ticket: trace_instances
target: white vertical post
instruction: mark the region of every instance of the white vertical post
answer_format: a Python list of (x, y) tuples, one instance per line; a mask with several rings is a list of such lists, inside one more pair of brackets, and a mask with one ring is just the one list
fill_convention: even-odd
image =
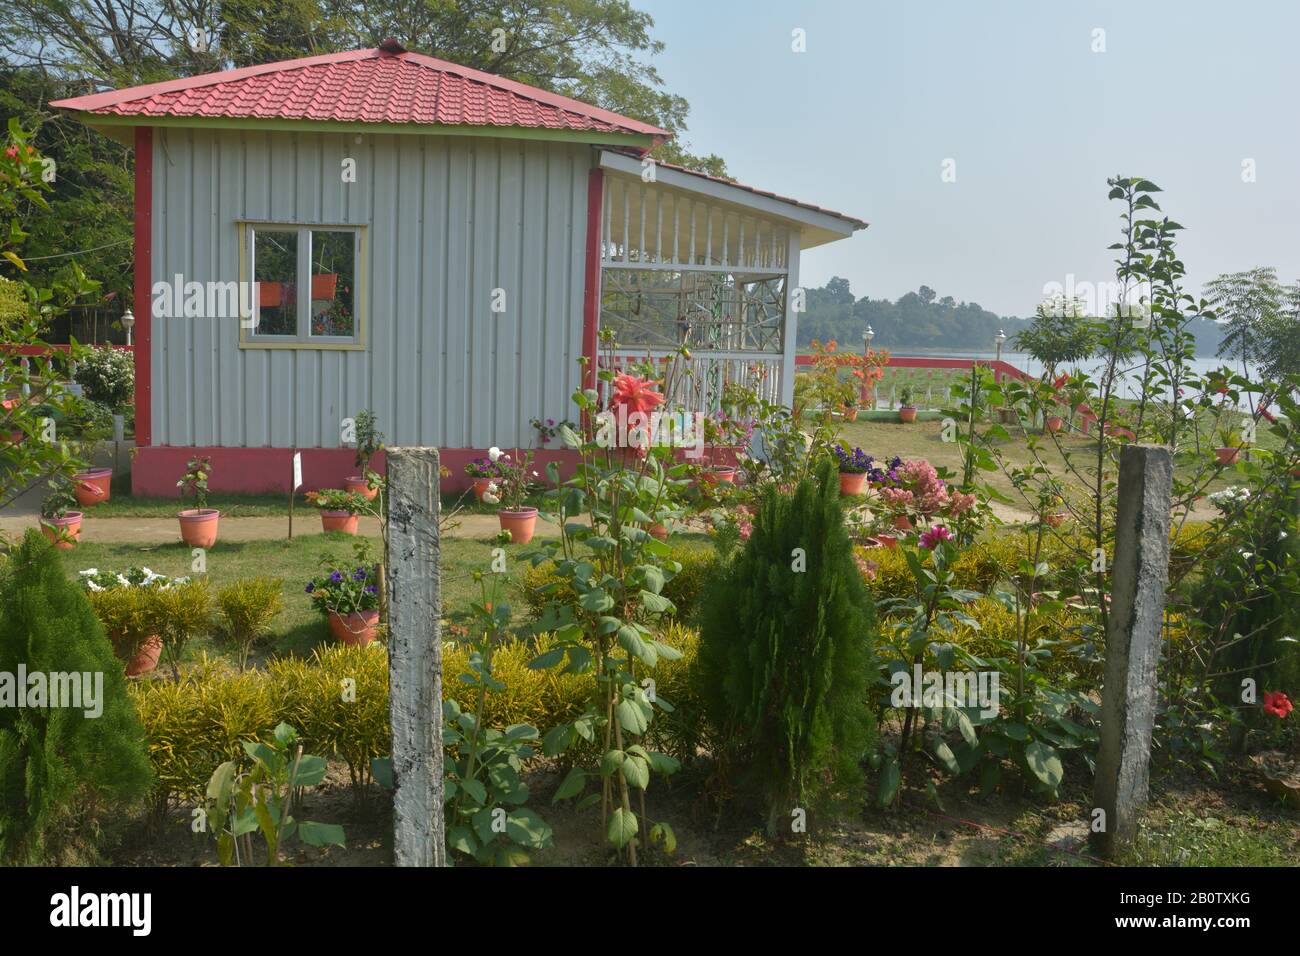
[[(787, 407), (792, 407), (796, 370), (796, 345), (798, 322), (798, 316), (795, 311), (795, 293), (799, 283), (800, 231), (792, 229), (789, 236), (788, 245), (785, 290), (785, 312), (782, 331), (782, 356), (780, 390), (780, 402)], [(795, 423), (797, 428), (801, 423)]]

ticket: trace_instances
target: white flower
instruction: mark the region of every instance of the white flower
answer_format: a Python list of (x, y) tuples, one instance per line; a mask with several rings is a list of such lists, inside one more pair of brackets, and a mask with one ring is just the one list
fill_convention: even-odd
[(489, 492), (485, 492), (482, 499), (485, 504), (495, 505), (500, 503), (500, 498), (496, 495)]
[(488, 451), (488, 459), (494, 463), (500, 459), (502, 455), (501, 449), (496, 446), (492, 446)]
[(105, 590), (99, 585), (92, 580), (87, 582), (87, 588), (92, 591), (97, 592)]

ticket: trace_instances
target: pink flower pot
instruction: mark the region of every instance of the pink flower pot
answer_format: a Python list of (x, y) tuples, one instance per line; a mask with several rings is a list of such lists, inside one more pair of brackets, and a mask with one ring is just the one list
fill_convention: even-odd
[(1240, 449), (1235, 447), (1216, 448), (1216, 455), (1220, 464), (1227, 465), (1235, 464), (1238, 459)]
[(856, 422), (859, 412), (858, 407), (844, 408), (844, 420), (847, 422)]
[(1053, 528), (1058, 528), (1064, 523), (1068, 516), (1066, 512), (1047, 513), (1043, 517), (1044, 522), (1049, 526)]
[(736, 471), (735, 467), (725, 466), (718, 466), (711, 469), (702, 475), (702, 480), (708, 484), (715, 484), (719, 482), (734, 483)]
[(839, 476), (840, 490), (841, 495), (846, 497), (863, 495), (866, 479), (866, 474), (841, 472)]
[(1045, 427), (1048, 432), (1054, 434), (1061, 430), (1065, 420), (1060, 416), (1054, 415), (1050, 415), (1045, 418)]
[(915, 407), (909, 406), (901, 406), (898, 411), (900, 421), (904, 423), (911, 423), (915, 421), (919, 410)]
[(491, 483), (491, 479), (487, 478), (478, 478), (473, 481), (472, 489), (478, 501), (482, 502), (484, 494), (486, 493)]
[(182, 540), (189, 546), (205, 548), (210, 547), (216, 542), (218, 533), (218, 523), (220, 512), (214, 509), (190, 509), (178, 513)]
[(134, 677), (149, 673), (155, 670), (161, 655), (162, 645), (161, 639), (157, 636), (150, 636), (143, 641), (132, 658), (126, 662), (126, 676)]
[(875, 536), (874, 540), (882, 547), (889, 548), (893, 548), (897, 546), (898, 538), (896, 535), (886, 534), (880, 534)]
[(70, 511), (62, 518), (41, 518), (41, 530), (45, 537), (61, 550), (72, 550), (79, 541), (83, 513)]
[(353, 612), (343, 616), (336, 611), (330, 610), (328, 617), (328, 622), (332, 634), (339, 642), (350, 645), (365, 645), (374, 640), (375, 632), (379, 617), (379, 610)]
[(499, 521), (502, 529), (510, 533), (512, 543), (523, 544), (530, 542), (534, 534), (539, 509), (532, 507), (526, 507), (516, 511), (502, 510), (498, 512)]
[(84, 507), (89, 507), (109, 500), (112, 474), (112, 470), (107, 468), (89, 470), (73, 476), (74, 492), (80, 504)]
[(346, 511), (321, 510), (322, 527), (324, 532), (337, 531), (354, 535), (358, 532), (359, 515)]
[(369, 501), (374, 500), (377, 496), (379, 488), (370, 486), (367, 480), (364, 476), (353, 476), (345, 478), (343, 484), (346, 491), (353, 492), (361, 495)]
[(650, 535), (661, 541), (666, 540), (669, 536), (669, 531), (667, 527), (659, 523), (653, 523), (647, 530)]
[(898, 530), (906, 531), (911, 530), (914, 526), (912, 519), (907, 515), (897, 515), (893, 520), (893, 527)]

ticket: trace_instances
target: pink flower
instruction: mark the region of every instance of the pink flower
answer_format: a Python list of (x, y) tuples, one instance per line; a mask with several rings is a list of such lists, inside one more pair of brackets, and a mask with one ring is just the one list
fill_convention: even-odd
[(1293, 710), (1293, 705), (1286, 694), (1282, 692), (1264, 692), (1263, 710), (1267, 713), (1280, 719), (1284, 718)]
[(614, 384), (615, 392), (610, 401), (610, 406), (624, 406), (629, 414), (636, 412), (647, 414), (664, 401), (664, 396), (655, 390), (656, 382), (627, 374), (620, 374), (615, 379)]
[(938, 525), (929, 529), (920, 536), (919, 545), (921, 548), (929, 550), (935, 548), (940, 542), (952, 540), (953, 537), (946, 527)]

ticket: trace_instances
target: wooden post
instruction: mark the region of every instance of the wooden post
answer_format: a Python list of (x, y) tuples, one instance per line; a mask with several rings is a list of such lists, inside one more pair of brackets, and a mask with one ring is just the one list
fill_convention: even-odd
[(1157, 669), (1168, 572), (1173, 457), (1166, 447), (1127, 445), (1121, 449), (1115, 553), (1110, 575), (1111, 596), (1100, 729), (1100, 749), (1094, 786), (1094, 817), (1090, 839), (1095, 850), (1108, 856), (1135, 838), (1138, 812), (1148, 799), (1148, 772), (1157, 696)]
[(438, 532), (439, 488), (439, 457), (435, 448), (389, 448), (387, 510), (389, 531), (386, 570), (389, 610), (390, 713), (394, 794), (394, 863), (399, 866), (445, 866), (445, 843), (442, 726), (439, 545)]

